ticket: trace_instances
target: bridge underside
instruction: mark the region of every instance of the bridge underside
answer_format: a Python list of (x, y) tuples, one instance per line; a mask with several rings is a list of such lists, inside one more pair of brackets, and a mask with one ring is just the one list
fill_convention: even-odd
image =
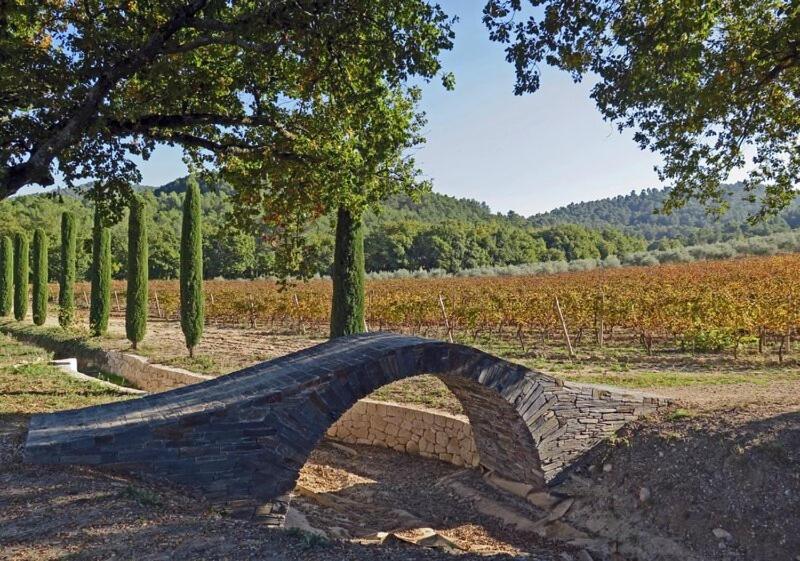
[(543, 487), (579, 456), (627, 422), (664, 404), (655, 398), (603, 388), (566, 383), (465, 346), (387, 333), (373, 333), (338, 339), (202, 383), (125, 402), (32, 417), (24, 454), (27, 462), (94, 465), (170, 482), (196, 491), (241, 516), (259, 516), (270, 524), (281, 524), (288, 505), (288, 497), (309, 454), (345, 411), (379, 387), (400, 379), (427, 373), (436, 375), (456, 394), (469, 418), (481, 464), (505, 478)]

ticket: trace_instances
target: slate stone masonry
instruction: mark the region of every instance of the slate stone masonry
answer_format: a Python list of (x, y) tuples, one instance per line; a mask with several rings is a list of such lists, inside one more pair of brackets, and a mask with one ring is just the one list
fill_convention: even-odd
[(542, 487), (577, 457), (630, 420), (663, 406), (665, 401), (635, 393), (566, 383), (469, 347), (390, 333), (373, 333), (341, 338), (215, 379), (134, 400), (32, 417), (24, 453), (27, 462), (95, 465), (165, 481), (202, 493), (208, 500), (230, 509), (235, 516), (259, 517), (268, 524), (281, 525), (288, 506), (288, 496), (306, 459), (328, 430), (352, 405), (378, 388), (394, 381), (425, 373), (437, 375), (458, 397), (470, 422), (480, 463), (506, 478)]

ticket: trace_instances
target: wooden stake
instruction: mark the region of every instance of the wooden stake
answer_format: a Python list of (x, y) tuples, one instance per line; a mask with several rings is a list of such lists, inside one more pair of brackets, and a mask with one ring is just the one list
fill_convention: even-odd
[(160, 320), (162, 317), (162, 312), (158, 296), (158, 294), (155, 290), (153, 291), (156, 307), (157, 313)]
[(90, 307), (88, 298), (85, 290), (82, 289), (83, 299), (84, 299), (85, 307), (88, 308)]
[(449, 343), (453, 343), (452, 329), (451, 329), (441, 293), (438, 294), (438, 300), (441, 311), (447, 331)]
[(256, 328), (255, 306), (253, 296), (249, 292), (248, 296), (249, 302), (250, 327), (254, 329)]
[(555, 300), (555, 306), (561, 323), (567, 346), (569, 354), (570, 359), (574, 359), (574, 352), (565, 320), (562, 311), (558, 297), (556, 295)]
[(603, 320), (605, 304), (605, 296), (604, 292), (601, 292), (600, 307), (598, 314), (598, 324), (597, 341), (600, 348), (604, 348), (604, 320)]
[(118, 293), (115, 289), (114, 291), (114, 295), (116, 304), (116, 310), (118, 313), (121, 312), (120, 304), (118, 296)]
[(299, 300), (296, 293), (293, 293), (293, 299), (295, 306), (297, 314), (297, 321), (300, 328), (304, 336), (306, 333), (306, 329), (301, 319), (300, 314)]

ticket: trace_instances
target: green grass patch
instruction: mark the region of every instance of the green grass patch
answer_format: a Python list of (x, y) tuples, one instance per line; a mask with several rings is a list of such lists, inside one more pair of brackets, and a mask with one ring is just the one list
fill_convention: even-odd
[(177, 356), (168, 358), (156, 357), (146, 349), (141, 354), (149, 358), (154, 359), (160, 364), (185, 369), (197, 373), (212, 375), (218, 375), (224, 370), (222, 366), (215, 361), (213, 357), (206, 355), (197, 355), (193, 357), (185, 356)]
[(447, 388), (443, 382), (434, 376), (424, 375), (410, 378), (387, 385), (380, 388), (368, 396), (371, 399), (419, 405), (456, 414), (463, 414), (463, 408), (454, 394)]
[(49, 365), (50, 355), (42, 349), (22, 343), (0, 332), (0, 414), (27, 414), (90, 406), (131, 397), (100, 385), (71, 378), (58, 369)]
[(603, 374), (584, 374), (567, 372), (561, 375), (566, 379), (586, 383), (612, 385), (631, 388), (667, 388), (701, 386), (714, 386), (740, 384), (747, 384), (766, 385), (775, 381), (795, 381), (800, 380), (800, 372), (740, 373), (716, 372), (645, 371), (629, 371), (627, 372), (610, 372)]
[(666, 418), (672, 421), (676, 421), (688, 419), (694, 417), (695, 414), (687, 409), (679, 408), (668, 413)]
[(160, 495), (152, 491), (145, 488), (132, 485), (128, 485), (120, 494), (122, 497), (134, 500), (143, 506), (158, 507), (163, 505), (163, 501)]

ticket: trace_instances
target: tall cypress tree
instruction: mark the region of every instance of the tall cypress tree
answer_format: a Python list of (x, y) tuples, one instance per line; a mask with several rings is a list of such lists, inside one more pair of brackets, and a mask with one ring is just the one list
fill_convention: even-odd
[(364, 293), (365, 277), (363, 223), (361, 217), (344, 207), (339, 207), (337, 215), (336, 233), (332, 279), (333, 284), (332, 307), (330, 329), (330, 338), (364, 332)]
[(66, 329), (72, 324), (75, 314), (74, 288), (76, 273), (76, 237), (75, 216), (70, 212), (63, 212), (61, 223), (61, 269), (59, 283), (59, 324)]
[(126, 303), (126, 336), (131, 341), (133, 349), (137, 349), (137, 345), (144, 337), (146, 332), (148, 305), (148, 251), (146, 217), (144, 201), (140, 197), (136, 197), (131, 201), (130, 208), (128, 235), (128, 257)]
[(202, 282), (203, 263), (202, 258), (202, 242), (200, 192), (196, 178), (191, 175), (188, 181), (183, 208), (183, 216), (181, 242), (180, 290), (181, 304), (181, 325), (190, 357), (194, 355), (194, 349), (202, 337), (204, 322), (204, 304)]
[(10, 237), (4, 235), (0, 241), (0, 316), (7, 316), (11, 314), (13, 307), (14, 266), (13, 257), (13, 243)]
[(19, 233), (15, 235), (14, 260), (14, 316), (17, 321), (22, 321), (25, 317), (27, 313), (28, 301), (29, 268), (29, 244), (27, 236), (23, 233)]
[(37, 228), (34, 233), (33, 242), (32, 278), (33, 282), (32, 314), (34, 325), (43, 325), (47, 317), (47, 309), (49, 292), (48, 287), (48, 239), (43, 229)]
[(110, 233), (109, 228), (105, 227), (101, 214), (96, 210), (94, 216), (91, 287), (90, 324), (90, 330), (94, 336), (104, 335), (107, 331), (110, 307), (111, 263), (110, 240)]

